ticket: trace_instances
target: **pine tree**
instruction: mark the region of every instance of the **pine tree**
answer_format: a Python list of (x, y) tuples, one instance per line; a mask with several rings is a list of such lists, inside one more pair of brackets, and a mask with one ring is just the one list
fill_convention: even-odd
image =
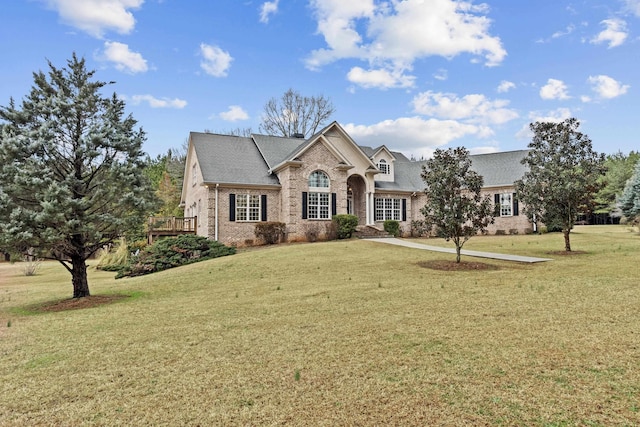
[(618, 204), (624, 216), (637, 223), (640, 219), (640, 161), (638, 161), (635, 167), (633, 176), (627, 181), (623, 192), (618, 201)]
[(142, 146), (146, 136), (131, 115), (125, 115), (125, 103), (114, 94), (107, 98), (99, 92), (109, 83), (93, 80), (95, 71), (86, 70), (85, 60), (73, 55), (65, 68), (56, 68), (50, 61), (48, 73), (34, 72), (34, 86), (18, 108), (12, 98), (8, 106), (0, 108), (0, 221), (0, 244), (24, 251), (31, 247), (60, 262), (72, 274), (73, 298), (90, 296), (86, 260), (99, 249), (140, 226), (148, 212), (155, 206), (155, 199), (147, 178), (143, 173), (144, 164)]

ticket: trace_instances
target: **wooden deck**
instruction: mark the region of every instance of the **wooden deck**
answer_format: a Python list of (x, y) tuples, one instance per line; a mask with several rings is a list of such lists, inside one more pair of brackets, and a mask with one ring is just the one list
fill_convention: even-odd
[(150, 217), (148, 224), (148, 243), (152, 244), (157, 238), (167, 236), (177, 236), (185, 234), (196, 234), (197, 226), (197, 217)]

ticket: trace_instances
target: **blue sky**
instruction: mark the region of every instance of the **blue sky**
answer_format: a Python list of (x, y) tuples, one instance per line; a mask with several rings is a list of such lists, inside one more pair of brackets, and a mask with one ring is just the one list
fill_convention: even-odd
[(47, 70), (47, 60), (61, 68), (74, 52), (85, 58), (99, 80), (116, 82), (108, 88), (127, 101), (127, 108), (147, 133), (145, 149), (152, 157), (183, 145), (190, 131), (225, 131), (250, 128), (257, 134), (264, 103), (292, 88), (304, 95), (323, 95), (331, 99), (336, 109), (334, 117), (360, 145), (385, 146), (416, 157), (428, 156), (437, 148), (464, 146), (476, 153), (525, 149), (531, 138), (527, 125), (535, 120), (558, 121), (572, 116), (579, 119), (597, 151), (607, 153), (640, 149), (640, 76), (640, 0), (505, 0), (469, 1), (439, 0), (284, 0), (260, 1), (226, 0), (204, 1), (166, 0), (6, 0), (0, 20), (0, 78), (0, 105), (7, 105), (11, 96), (19, 102), (33, 86), (32, 71)]

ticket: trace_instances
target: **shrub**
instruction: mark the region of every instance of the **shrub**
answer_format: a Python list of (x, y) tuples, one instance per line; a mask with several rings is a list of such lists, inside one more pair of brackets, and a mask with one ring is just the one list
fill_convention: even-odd
[(330, 222), (326, 222), (325, 225), (325, 236), (327, 240), (336, 240), (338, 237), (338, 227), (336, 223), (337, 222), (332, 221)]
[(414, 237), (422, 237), (429, 234), (429, 228), (423, 220), (415, 220), (411, 221), (411, 236)]
[(318, 240), (319, 234), (319, 229), (317, 224), (306, 224), (304, 230), (305, 236), (307, 241), (310, 242), (315, 242)]
[(146, 247), (136, 256), (132, 256), (131, 262), (127, 266), (120, 270), (116, 277), (133, 276), (137, 276), (151, 273), (196, 262), (223, 256), (235, 254), (236, 250), (232, 247), (228, 247), (219, 242), (207, 239), (206, 237), (193, 235), (181, 235), (183, 236), (165, 238), (158, 241), (152, 245)]
[(284, 236), (286, 229), (286, 224), (279, 222), (262, 222), (256, 224), (254, 232), (255, 236), (265, 241), (266, 244), (275, 244), (285, 237)]
[(505, 230), (501, 229), (497, 229), (495, 232), (495, 235), (506, 235), (506, 234)]
[(340, 239), (346, 239), (351, 238), (354, 231), (355, 231), (358, 224), (358, 217), (354, 215), (348, 214), (339, 214), (333, 216), (332, 221), (336, 224), (337, 238)]
[(400, 234), (400, 225), (398, 221), (394, 220), (385, 220), (383, 224), (383, 227), (386, 232), (394, 236), (394, 237), (398, 237)]
[(511, 235), (515, 235), (519, 234), (519, 233), (518, 229), (513, 228), (509, 229), (509, 231), (510, 236)]
[(102, 249), (99, 253), (98, 258), (98, 262), (96, 266), (97, 269), (107, 271), (118, 271), (127, 266), (130, 262), (131, 255), (129, 246), (124, 238), (122, 238), (117, 246), (117, 247), (109, 249)]

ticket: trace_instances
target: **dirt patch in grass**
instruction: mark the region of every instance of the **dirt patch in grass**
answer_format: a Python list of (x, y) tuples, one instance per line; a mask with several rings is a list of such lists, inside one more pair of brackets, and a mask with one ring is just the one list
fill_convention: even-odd
[(575, 255), (583, 255), (588, 253), (584, 251), (551, 251), (547, 254), (556, 255), (570, 256)]
[(419, 262), (418, 265), (425, 268), (444, 271), (466, 271), (489, 270), (495, 270), (499, 269), (497, 266), (480, 262), (462, 261), (458, 263), (452, 260), (432, 260), (428, 261)]
[(112, 295), (102, 295), (67, 299), (43, 303), (37, 306), (30, 307), (30, 311), (37, 312), (57, 312), (90, 308), (110, 304), (130, 297), (129, 295), (119, 294)]

